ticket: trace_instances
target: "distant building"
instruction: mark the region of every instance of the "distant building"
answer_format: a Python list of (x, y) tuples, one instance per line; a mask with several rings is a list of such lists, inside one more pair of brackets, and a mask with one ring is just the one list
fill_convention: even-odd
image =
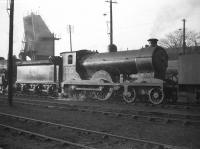
[(49, 29), (43, 20), (40, 15), (36, 15), (33, 13), (31, 13), (31, 14), (23, 18), (24, 26), (24, 39), (23, 43), (24, 45), (19, 55), (20, 59), (25, 60), (26, 60), (27, 55), (31, 60), (43, 60), (48, 59), (49, 56), (54, 56), (54, 41), (58, 38), (55, 38), (53, 33), (51, 33)]
[[(181, 48), (167, 48), (166, 50), (168, 54), (169, 58), (169, 60), (177, 60), (178, 59), (178, 55), (182, 54), (183, 53), (183, 49)], [(185, 54), (189, 54), (198, 53), (200, 54), (200, 46), (194, 46), (190, 47), (186, 47), (185, 52)]]

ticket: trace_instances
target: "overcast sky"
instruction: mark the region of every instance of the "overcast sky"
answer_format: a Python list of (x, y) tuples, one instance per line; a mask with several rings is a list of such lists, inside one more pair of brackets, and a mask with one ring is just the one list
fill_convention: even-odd
[[(57, 56), (61, 52), (70, 50), (69, 43), (69, 35), (67, 31), (67, 25), (69, 24), (73, 25), (74, 30), (72, 34), (72, 38), (73, 50), (88, 49), (93, 50), (97, 50), (100, 52), (106, 52), (109, 41), (108, 33), (109, 29), (107, 23), (109, 20), (109, 14), (106, 16), (102, 15), (109, 12), (109, 4), (104, 0), (29, 0), (15, 0), (14, 29), (14, 54), (18, 55), (18, 54), (22, 47), (23, 33), (23, 17), (33, 12), (40, 15), (44, 20), (51, 31), (61, 38), (61, 40), (56, 41), (55, 52)], [(155, 38), (162, 38), (165, 34), (173, 31), (182, 28), (183, 24), (181, 20), (184, 18), (186, 19), (186, 26), (188, 29), (200, 32), (200, 0), (116, 0), (118, 4), (113, 4), (114, 42), (117, 46), (118, 50), (137, 49), (147, 44), (147, 39), (154, 37)], [(0, 56), (7, 57), (8, 51), (9, 17), (7, 11), (7, 0), (0, 0), (0, 33), (1, 37), (0, 44)]]

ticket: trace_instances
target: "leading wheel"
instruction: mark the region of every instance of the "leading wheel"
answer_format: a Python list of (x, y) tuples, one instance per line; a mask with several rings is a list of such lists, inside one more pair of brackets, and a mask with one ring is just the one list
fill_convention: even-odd
[(102, 101), (108, 100), (112, 95), (113, 92), (113, 88), (108, 86), (104, 86), (102, 90), (100, 91), (95, 91), (95, 98)]
[(154, 88), (150, 89), (148, 94), (149, 98), (149, 101), (153, 104), (161, 104), (163, 102), (164, 98), (164, 93), (162, 89), (160, 88)]
[(129, 89), (127, 94), (123, 94), (123, 99), (126, 103), (130, 103), (135, 102), (136, 96), (136, 92), (134, 88), (130, 88), (132, 89)]

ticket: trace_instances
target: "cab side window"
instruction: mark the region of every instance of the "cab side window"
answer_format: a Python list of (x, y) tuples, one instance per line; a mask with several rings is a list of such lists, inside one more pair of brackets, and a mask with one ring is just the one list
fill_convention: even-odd
[(70, 55), (68, 57), (68, 64), (73, 64), (73, 57), (74, 56)]

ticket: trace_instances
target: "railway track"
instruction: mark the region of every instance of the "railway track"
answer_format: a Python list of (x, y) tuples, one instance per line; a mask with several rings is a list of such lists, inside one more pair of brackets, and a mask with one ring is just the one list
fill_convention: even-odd
[[(141, 107), (148, 107), (159, 108), (172, 110), (176, 109), (179, 110), (183, 110), (196, 111), (200, 112), (200, 104), (196, 103), (189, 103), (181, 102), (173, 104), (167, 103), (169, 104), (164, 103), (166, 104), (154, 105), (150, 103), (134, 102), (136, 103), (132, 103), (128, 104), (134, 107), (140, 106)], [(27, 94), (15, 94), (16, 99), (17, 98), (19, 97), (22, 98), (33, 98), (39, 100), (45, 100), (52, 99), (56, 100), (60, 98), (59, 97), (55, 97), (44, 95)], [(124, 105), (123, 101), (119, 100), (121, 101), (113, 101), (120, 105)], [(8, 97), (4, 95), (0, 95), (0, 97), (5, 98), (6, 98)]]
[(0, 124), (0, 127), (2, 127), (6, 130), (9, 130), (17, 132), (20, 135), (24, 135), (26, 134), (32, 137), (36, 137), (43, 138), (45, 142), (46, 141), (53, 141), (61, 143), (63, 145), (69, 145), (78, 147), (83, 148), (91, 149), (95, 149), (96, 148), (89, 147), (81, 144), (75, 143), (61, 139), (53, 137), (52, 137), (38, 133), (36, 133), (22, 129), (14, 127), (13, 127), (9, 125)]
[[(63, 145), (74, 146), (78, 148), (85, 148), (89, 149), (102, 148), (117, 148), (115, 145), (123, 147), (124, 143), (132, 148), (157, 149), (186, 149), (186, 147), (182, 147), (174, 146), (148, 140), (143, 139), (133, 138), (108, 133), (81, 128), (73, 126), (55, 123), (47, 121), (40, 120), (27, 117), (24, 117), (0, 112), (0, 123), (1, 121), (0, 127), (4, 127), (6, 131), (12, 131), (17, 132), (18, 135), (27, 135), (29, 136), (43, 138), (45, 142), (46, 141), (53, 141), (61, 143)], [(45, 132), (41, 130), (45, 128)]]
[(133, 110), (124, 112), (120, 112), (115, 110), (106, 110), (98, 109), (96, 106), (95, 108), (86, 106), (80, 106), (64, 103), (63, 103), (48, 101), (30, 100), (20, 99), (16, 99), (18, 100), (13, 102), (20, 104), (33, 106), (37, 106), (46, 108), (59, 110), (72, 111), (86, 112), (94, 114), (99, 114), (107, 116), (114, 117), (118, 119), (120, 118), (125, 119), (123, 118), (133, 119), (134, 121), (138, 121), (156, 123), (166, 124), (168, 125), (173, 124), (185, 126), (191, 126), (200, 127), (200, 115), (184, 114), (173, 114), (161, 112), (138, 110)]

